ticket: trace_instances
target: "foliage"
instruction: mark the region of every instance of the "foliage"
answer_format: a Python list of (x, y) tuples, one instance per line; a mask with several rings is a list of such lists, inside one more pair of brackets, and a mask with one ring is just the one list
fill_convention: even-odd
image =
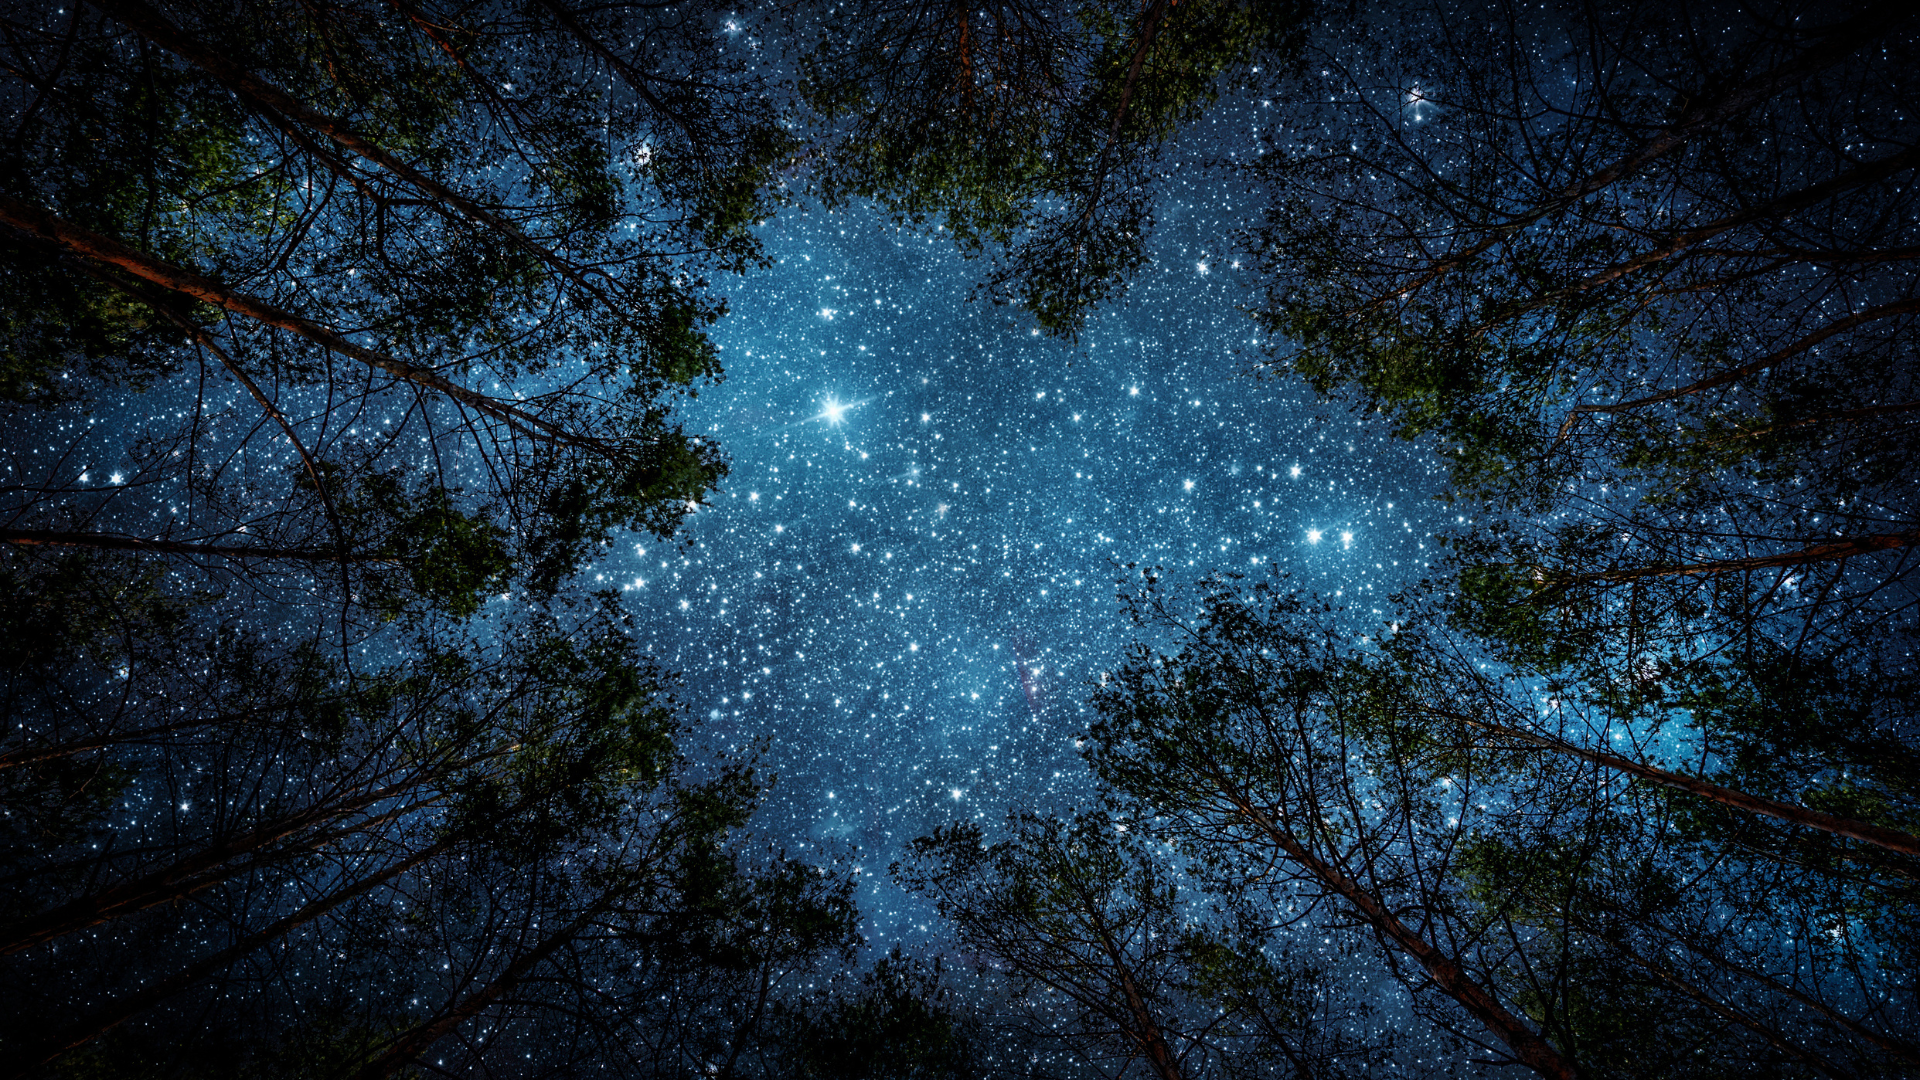
[(1048, 335), (1075, 338), (1093, 308), (1116, 294), (1145, 261), (1144, 243), (1152, 225), (1159, 153), (1231, 83), (1297, 53), (1308, 7), (1293, 0), (1207, 0), (1139, 5), (1090, 2), (1053, 7), (1016, 0), (982, 5), (906, 1), (829, 10), (795, 32), (818, 37), (801, 61), (801, 92), (826, 129), (814, 176), (829, 205), (867, 199), (902, 224), (950, 233), (963, 253), (996, 255), (986, 291), (997, 301), (1019, 303)]
[[(1570, 679), (1492, 668), (1472, 650), (1416, 620), (1374, 640), (1342, 632), (1333, 613), (1277, 583), (1223, 578), (1182, 597), (1149, 580), (1131, 598), (1139, 625), (1173, 647), (1139, 646), (1096, 692), (1089, 761), (1148, 835), (1176, 843), (1220, 893), (1247, 897), (1271, 919), (1290, 911), (1302, 937), (1366, 932), (1353, 946), (1405, 984), (1413, 1008), (1435, 1025), (1550, 1074), (1569, 1067), (1586, 1076), (1803, 1075), (1915, 1065), (1897, 1033), (1909, 1026), (1896, 972), (1912, 947), (1912, 863), (1779, 810), (1755, 816), (1748, 793), (1910, 829), (1913, 820), (1882, 802), (1829, 795), (1828, 790), (1899, 792), (1906, 746), (1881, 735), (1877, 764), (1814, 717), (1859, 703), (1836, 682), (1797, 681), (1795, 697), (1815, 709), (1799, 716), (1772, 711), (1748, 733), (1734, 730), (1751, 693), (1779, 693), (1753, 684), (1692, 706), (1690, 738), (1723, 765), (1707, 787), (1675, 791), (1683, 765), (1661, 765), (1662, 730), (1643, 727), (1621, 697)], [(1552, 1050), (1527, 1061), (1531, 1037)]]
[(382, 619), (422, 606), (468, 616), (510, 584), (550, 598), (617, 528), (669, 535), (727, 469), (716, 447), (677, 428), (671, 406), (721, 371), (705, 327), (725, 311), (708, 278), (765, 261), (745, 223), (771, 213), (772, 165), (789, 149), (747, 58), (711, 50), (712, 13), (701, 9), (575, 13), (558, 2), (476, 8), (255, 4), (223, 16), (129, 0), (10, 23), (10, 76), (17, 88), (5, 158), (7, 319), (0, 389), (23, 438), (64, 440), (92, 469), (58, 466), (9, 490), (0, 508), (20, 537), (57, 532), (63, 545), (125, 546), (132, 537), (198, 556), (207, 571), (309, 590), (339, 585), (334, 604), (363, 600)]

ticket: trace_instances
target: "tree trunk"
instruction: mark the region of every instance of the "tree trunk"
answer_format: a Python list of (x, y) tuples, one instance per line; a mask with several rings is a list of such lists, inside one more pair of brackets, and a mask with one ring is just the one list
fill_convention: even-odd
[(1864, 407), (1815, 415), (1692, 444), (1692, 448), (1703, 449), (1765, 436), (1779, 432), (1826, 423), (1868, 419), (1920, 410), (1920, 401)]
[(109, 1004), (105, 1010), (87, 1019), (84, 1025), (25, 1055), (32, 1068), (41, 1068), (105, 1034), (127, 1020), (219, 972), (240, 959), (454, 847), (457, 841), (448, 838), (340, 891), (311, 902), (294, 913), (167, 978)]
[(1208, 777), (1243, 817), (1252, 822), (1290, 858), (1330, 890), (1343, 898), (1368, 925), (1414, 959), (1437, 986), (1511, 1049), (1516, 1059), (1550, 1080), (1579, 1080), (1576, 1068), (1469, 976), (1461, 965), (1401, 922), (1382, 902), (1337, 867), (1313, 855), (1292, 832), (1281, 827), (1217, 771)]
[(354, 1080), (385, 1080), (441, 1038), (509, 992), (545, 959), (579, 935), (608, 905), (604, 898), (566, 927), (513, 961), (488, 985), (449, 1008), (437, 1017), (406, 1032), (379, 1057), (357, 1072)]
[[(1819, 1014), (1840, 1028), (1909, 1065), (1920, 1065), (1920, 1048), (1882, 1034), (1847, 1016), (1831, 1006), (1767, 975), (1731, 961), (1721, 954), (1708, 949), (1657, 923), (1643, 923), (1698, 958), (1743, 978), (1750, 980)], [(1625, 910), (1607, 898), (1588, 895), (1582, 899), (1594, 904), (1639, 922), (1639, 913)]]
[(1136, 1038), (1160, 1080), (1183, 1080), (1183, 1076), (1162, 1032), (1129, 970), (1109, 936), (1102, 932), (1102, 942), (1114, 966), (1124, 992), (1128, 1009), (1137, 1031)]
[[(1802, 353), (1828, 339), (1867, 322), (1920, 311), (1920, 299), (1909, 299), (1878, 305), (1839, 319), (1760, 359), (1693, 383), (1642, 398), (1610, 405), (1582, 405), (1572, 408), (1571, 413), (1616, 413), (1693, 395), (1729, 384), (1772, 367)], [(1564, 437), (1574, 420), (1570, 415), (1559, 433)]]
[(1567, 586), (1596, 582), (1623, 583), (1654, 577), (1710, 575), (1759, 569), (1790, 567), (1820, 562), (1841, 560), (1878, 551), (1899, 549), (1920, 545), (1920, 530), (1901, 533), (1875, 535), (1813, 545), (1794, 551), (1765, 556), (1670, 566), (1657, 565), (1630, 569), (1579, 574), (1563, 580)]
[[(20, 921), (0, 932), (0, 955), (12, 954), (82, 929), (118, 919), (189, 895), (228, 879), (247, 867), (212, 873), (239, 856), (259, 851), (300, 832), (416, 787), (422, 781), (412, 780), (370, 792), (342, 803), (310, 808), (255, 828), (160, 869)], [(378, 823), (393, 815), (383, 815), (359, 827)]]
[(1621, 951), (1633, 962), (1670, 987), (1722, 1018), (1749, 1030), (1775, 1049), (1837, 1080), (1850, 1080), (1850, 1075), (1826, 1058), (1794, 1044), (1784, 1036), (1733, 1005), (1719, 1001), (1680, 977), (1665, 966), (1624, 947)]
[(0, 195), (0, 222), (70, 253), (104, 264), (146, 282), (294, 334), (335, 353), (358, 361), (372, 368), (442, 394), (534, 437), (605, 452), (607, 448), (599, 440), (578, 436), (508, 404), (456, 385), (433, 371), (357, 345), (337, 331), (252, 296), (238, 292), (197, 273), (138, 252), (112, 239), (83, 230), (40, 208), (5, 195)]
[(1602, 752), (1587, 750), (1561, 740), (1539, 735), (1445, 710), (1426, 708), (1427, 713), (1456, 721), (1505, 737), (1571, 756), (1666, 787), (1684, 791), (1733, 808), (1807, 826), (1875, 845), (1907, 856), (1920, 856), (1920, 838), (1898, 831), (1763, 798)]
[(202, 69), (243, 99), (266, 111), (321, 132), (341, 147), (377, 165), (429, 197), (429, 206), (447, 216), (463, 217), (499, 235), (593, 297), (607, 311), (636, 329), (640, 329), (618, 303), (590, 283), (572, 263), (527, 236), (518, 226), (400, 160), (338, 118), (320, 112), (258, 77), (216, 50), (190, 38), (151, 7), (136, 0), (89, 0), (93, 5), (161, 47)]
[(1171, 6), (1170, 0), (1154, 0), (1142, 17), (1142, 27), (1123, 88), (1099, 156), (1094, 167), (1092, 189), (1080, 221), (1083, 226), (1089, 222), (1096, 210), (1105, 185), (1108, 164), (1131, 106), (1131, 101), (1144, 65)]
[[(1607, 284), (1674, 257), (1714, 237), (1748, 224), (1785, 215), (1816, 205), (1838, 194), (1881, 181), (1920, 164), (1920, 146), (1883, 158), (1862, 164), (1843, 174), (1784, 195), (1770, 202), (1748, 207), (1729, 215), (1671, 235), (1659, 245), (1626, 262), (1592, 275), (1568, 289), (1558, 291), (1550, 296), (1568, 295)], [(1541, 305), (1536, 301), (1513, 314), (1518, 314)]]

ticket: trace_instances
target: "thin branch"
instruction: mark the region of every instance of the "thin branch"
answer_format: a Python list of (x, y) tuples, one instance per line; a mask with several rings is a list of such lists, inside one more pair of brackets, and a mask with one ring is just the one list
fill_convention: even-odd
[[(1642, 398), (1610, 405), (1585, 404), (1574, 407), (1572, 413), (1615, 413), (1657, 404), (1724, 386), (1782, 363), (1835, 336), (1865, 323), (1920, 311), (1920, 298), (1911, 298), (1874, 306), (1836, 320), (1765, 356), (1741, 366), (1689, 384)], [(1563, 438), (1574, 419), (1570, 416), (1559, 433)]]
[(1743, 113), (1842, 59), (1910, 18), (1916, 9), (1906, 3), (1882, 2), (1828, 32), (1818, 44), (1794, 58), (1726, 91), (1720, 98), (1683, 117), (1678, 123), (1653, 135), (1615, 162), (1558, 190), (1551, 197), (1506, 221), (1488, 228), (1482, 237), (1464, 250), (1439, 261), (1411, 281), (1366, 306), (1371, 307), (1401, 299), (1544, 218), (1560, 213), (1581, 199), (1630, 176), (1699, 135)]
[(356, 563), (394, 564), (400, 561), (385, 555), (353, 555), (340, 550), (275, 548), (250, 546), (199, 544), (104, 533), (76, 533), (39, 530), (0, 529), (0, 542), (28, 546), (74, 547), (91, 549), (230, 558), (255, 558), (326, 562), (342, 561)]
[(1540, 735), (1460, 713), (1428, 706), (1423, 709), (1432, 715), (1452, 720), (1510, 739), (1570, 756), (1653, 783), (1692, 794), (1730, 807), (1869, 843), (1905, 855), (1920, 856), (1920, 838), (1898, 831), (1752, 795), (1743, 792), (1606, 753), (1585, 749), (1556, 738)]
[(0, 222), (65, 250), (114, 267), (149, 283), (293, 333), (335, 353), (463, 402), (533, 437), (606, 452), (604, 441), (577, 435), (508, 404), (461, 387), (433, 371), (357, 345), (340, 332), (190, 271), (134, 250), (111, 239), (80, 228), (36, 206), (0, 194)]

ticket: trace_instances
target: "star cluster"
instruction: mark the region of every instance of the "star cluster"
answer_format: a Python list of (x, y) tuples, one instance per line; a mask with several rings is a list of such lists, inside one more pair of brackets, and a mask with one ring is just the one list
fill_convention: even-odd
[(754, 752), (777, 781), (760, 823), (782, 845), (848, 859), (870, 878), (871, 933), (885, 941), (916, 921), (883, 870), (907, 841), (950, 819), (1000, 820), (1008, 810), (1059, 807), (1087, 790), (1075, 748), (1087, 683), (1112, 663), (1132, 632), (1115, 590), (1128, 565), (1161, 567), (1175, 581), (1217, 570), (1282, 571), (1343, 607), (1384, 611), (1386, 595), (1427, 564), (1438, 477), (1414, 448), (1391, 441), (1374, 424), (1319, 404), (1295, 381), (1250, 375), (1259, 344), (1235, 304), (1244, 286), (1230, 260), (1207, 254), (1186, 237), (1225, 234), (1232, 207), (1179, 206), (1159, 239), (1154, 267), (1072, 347), (1039, 337), (1008, 310), (966, 300), (977, 270), (938, 239), (899, 231), (866, 214), (795, 214), (768, 228), (777, 267), (740, 282), (718, 333), (729, 376), (684, 415), (731, 452), (734, 471), (677, 543), (620, 550), (600, 570), (642, 616), (644, 645), (682, 674), (705, 744), (730, 753)]

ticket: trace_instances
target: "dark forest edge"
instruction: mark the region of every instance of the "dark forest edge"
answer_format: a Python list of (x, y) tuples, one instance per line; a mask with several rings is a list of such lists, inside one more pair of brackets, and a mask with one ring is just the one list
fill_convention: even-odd
[[(1920, 1076), (1920, 746), (1916, 746), (1914, 410), (1914, 15), (1903, 5), (1333, 11), (1278, 0), (770, 6), (743, 28), (715, 5), (196, 4), (95, 3), (6, 14), (8, 140), (0, 173), (0, 388), (10, 468), (0, 494), (0, 652), (4, 682), (0, 1071), (23, 1076), (1341, 1077), (1531, 1072), (1550, 1077)], [(915, 842), (893, 876), (940, 909), (949, 956), (865, 955), (853, 872), (756, 846), (750, 820), (767, 784), (752, 760), (702, 750), (665, 673), (634, 648), (631, 616), (582, 572), (634, 529), (667, 543), (727, 473), (723, 449), (678, 427), (674, 406), (723, 375), (705, 328), (724, 315), (723, 279), (767, 264), (755, 227), (798, 202), (868, 206), (984, 259), (982, 293), (1068, 341), (1145, 266), (1160, 184), (1198, 121), (1249, 89), (1277, 103), (1257, 154), (1207, 167), (1262, 200), (1237, 242), (1260, 275), (1250, 314), (1269, 336), (1251, 377), (1294, 378), (1442, 457), (1459, 517), (1440, 562), (1383, 617), (1337, 610), (1275, 574), (1181, 583), (1129, 566), (1120, 598), (1139, 640), (1092, 688), (1086, 760), (1103, 796), (1073, 815), (947, 826)], [(98, 466), (97, 415), (120, 422), (117, 468)]]

